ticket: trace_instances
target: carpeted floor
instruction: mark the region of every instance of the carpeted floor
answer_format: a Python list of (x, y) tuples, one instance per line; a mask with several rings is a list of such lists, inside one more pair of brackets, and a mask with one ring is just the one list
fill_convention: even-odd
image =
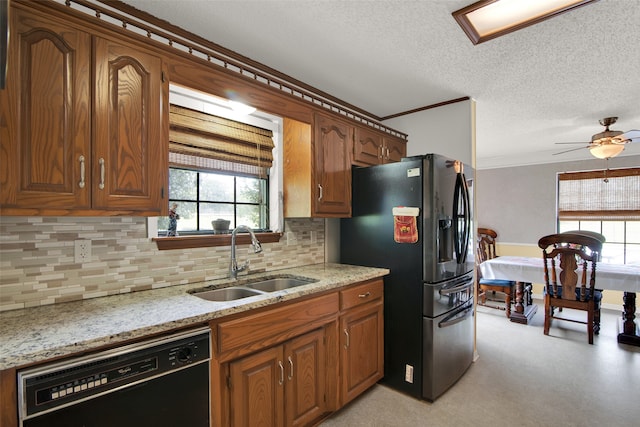
[[(509, 322), (502, 311), (479, 307), (477, 317), (477, 344), (478, 358), (460, 380), (434, 403), (418, 400), (378, 384), (320, 425), (324, 427), (345, 426), (353, 427), (466, 426), (581, 426), (640, 427), (640, 348), (618, 344), (616, 340), (618, 312), (603, 310), (600, 335), (595, 337), (593, 346), (587, 343), (586, 325), (554, 321), (549, 336), (543, 334), (543, 311), (538, 300), (538, 311), (528, 326)], [(584, 312), (565, 310), (564, 314), (587, 318)]]

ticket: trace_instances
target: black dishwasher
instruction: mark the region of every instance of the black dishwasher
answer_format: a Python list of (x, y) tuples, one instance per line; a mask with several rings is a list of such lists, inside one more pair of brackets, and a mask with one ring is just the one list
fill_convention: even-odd
[(18, 372), (19, 416), (21, 427), (84, 427), (123, 427), (136, 426), (173, 427), (177, 426), (210, 427), (210, 346), (209, 329), (204, 328), (174, 334), (102, 352), (61, 361)]

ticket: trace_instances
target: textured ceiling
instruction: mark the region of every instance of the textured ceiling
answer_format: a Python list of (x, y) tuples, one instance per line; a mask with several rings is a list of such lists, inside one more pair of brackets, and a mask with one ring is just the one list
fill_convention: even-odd
[[(263, 0), (254, 1), (190, 0), (123, 0), (131, 5), (286, 74), (381, 117), (465, 96), (471, 97), (477, 101), (477, 166), (484, 168), (586, 159), (591, 158), (587, 149), (555, 156), (551, 155), (571, 147), (554, 145), (563, 142), (589, 142), (591, 135), (603, 130), (597, 120), (610, 116), (620, 117), (612, 129), (625, 131), (640, 128), (640, 0), (602, 0), (508, 35), (474, 46), (451, 16), (452, 12), (469, 4), (474, 0), (368, 1), (307, 0), (299, 1)], [(640, 143), (628, 144), (623, 155), (640, 154)]]

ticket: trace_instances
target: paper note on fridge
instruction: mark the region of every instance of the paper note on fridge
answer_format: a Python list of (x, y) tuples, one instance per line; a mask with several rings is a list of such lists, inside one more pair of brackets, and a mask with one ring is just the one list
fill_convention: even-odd
[(405, 207), (399, 206), (401, 207), (396, 207), (392, 208), (393, 214), (395, 216), (412, 216), (417, 217), (419, 214), (419, 208), (417, 207)]

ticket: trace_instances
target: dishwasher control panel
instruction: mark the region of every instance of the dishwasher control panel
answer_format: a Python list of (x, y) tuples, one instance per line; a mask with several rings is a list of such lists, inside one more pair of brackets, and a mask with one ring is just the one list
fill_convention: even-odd
[(209, 330), (201, 330), (176, 334), (129, 345), (114, 349), (49, 364), (18, 372), (18, 389), (20, 400), (20, 410), (22, 419), (43, 412), (48, 412), (58, 407), (70, 405), (75, 402), (90, 399), (94, 396), (142, 383), (151, 379), (170, 374), (195, 364), (208, 362), (210, 358), (210, 347)]

